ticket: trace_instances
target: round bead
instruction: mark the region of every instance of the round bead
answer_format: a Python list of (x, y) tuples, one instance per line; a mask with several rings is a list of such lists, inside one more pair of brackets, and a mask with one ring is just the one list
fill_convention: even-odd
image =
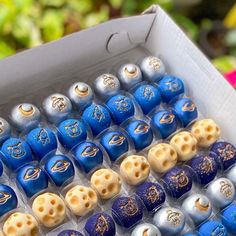
[(18, 204), (18, 200), (16, 195), (14, 191), (11, 187), (4, 184), (0, 184), (0, 216), (1, 216), (10, 211), (11, 211), (16, 208)]
[(44, 171), (40, 168), (36, 166), (31, 165), (27, 165), (23, 167), (17, 172), (16, 181), (19, 187), (23, 190), (27, 197), (31, 198), (31, 197), (40, 192), (48, 187), (48, 180), (47, 176)]
[(227, 176), (227, 178), (231, 180), (235, 187), (236, 185), (236, 165), (235, 165), (228, 171)]
[(145, 79), (149, 80), (153, 82), (158, 82), (163, 76), (165, 72), (165, 66), (162, 61), (158, 58), (153, 56), (148, 56), (143, 59), (140, 65), (141, 70)]
[(217, 235), (224, 236), (228, 236), (228, 234), (226, 228), (218, 221), (212, 220), (210, 220), (204, 223), (200, 226), (199, 231), (200, 236), (212, 236)]
[(35, 198), (32, 205), (32, 209), (34, 214), (43, 226), (48, 228), (53, 227), (58, 225), (65, 219), (66, 215), (66, 208), (65, 204), (61, 198), (57, 195), (53, 193), (43, 193)]
[(198, 236), (200, 235), (196, 232), (197, 233), (193, 232), (188, 233), (181, 235), (183, 236)]
[(175, 150), (170, 144), (164, 143), (159, 143), (151, 148), (148, 152), (148, 162), (149, 162), (151, 167), (155, 172), (160, 173), (164, 173), (176, 165), (178, 156), (177, 157), (177, 153)]
[(73, 164), (69, 158), (63, 155), (55, 155), (46, 161), (45, 166), (45, 170), (51, 179), (55, 184), (57, 186), (61, 186), (67, 184), (72, 181), (75, 173)]
[(225, 207), (230, 204), (234, 200), (235, 196), (235, 189), (233, 184), (229, 179), (223, 178), (219, 178), (209, 184), (207, 188), (207, 192), (209, 197), (210, 198), (212, 203), (215, 207), (223, 209)]
[(15, 212), (8, 217), (3, 226), (3, 230), (5, 234), (5, 235), (12, 236), (23, 236), (21, 235), (28, 236), (38, 236), (39, 234), (39, 227), (38, 223), (34, 217), (32, 215), (24, 213), (19, 212)]
[(126, 65), (122, 65), (118, 72), (118, 76), (119, 80), (121, 83), (124, 89), (129, 90), (129, 89), (142, 81), (142, 73), (140, 69), (137, 65), (133, 64), (124, 64)]
[(137, 102), (145, 115), (149, 113), (155, 108), (160, 105), (161, 101), (161, 96), (159, 91), (158, 88), (152, 85), (148, 84), (143, 84), (136, 88), (133, 94), (134, 97)]
[(142, 223), (135, 227), (136, 228), (132, 231), (131, 236), (161, 236), (161, 234), (159, 230), (155, 225), (147, 223)]
[(94, 136), (96, 136), (101, 132), (110, 126), (111, 122), (111, 117), (109, 112), (104, 106), (95, 104), (93, 104), (91, 105), (85, 109), (82, 115), (82, 117), (84, 120), (84, 121), (88, 123), (92, 131)]
[(58, 235), (57, 233), (57, 236), (83, 236), (81, 233), (75, 230), (65, 230), (61, 231)]
[(153, 139), (153, 132), (150, 126), (145, 121), (139, 120), (132, 120), (125, 128), (125, 129), (129, 135), (133, 142), (136, 150), (139, 151), (147, 147), (152, 143)]
[(91, 178), (91, 184), (92, 188), (96, 191), (101, 199), (109, 199), (114, 197), (120, 193), (121, 189), (121, 180), (119, 175), (114, 171), (110, 169), (100, 169), (93, 173), (93, 174)]
[(236, 213), (236, 204), (231, 204), (229, 207), (224, 210), (223, 211), (221, 214), (221, 220), (223, 224), (229, 232), (233, 234), (234, 233), (236, 232), (236, 223), (235, 219)]
[(72, 188), (66, 193), (65, 200), (69, 208), (72, 212), (74, 214), (78, 216), (83, 216), (95, 209), (98, 203), (98, 199), (96, 194), (94, 190), (92, 188), (79, 185), (77, 185)]
[(100, 140), (101, 145), (103, 146), (107, 153), (111, 162), (115, 162), (120, 157), (127, 152), (128, 152), (129, 148), (129, 143), (127, 138), (125, 134), (121, 131), (115, 130), (117, 131), (109, 131), (103, 134), (103, 135)]
[(179, 198), (180, 197), (186, 193), (191, 190), (192, 186), (192, 178), (187, 168), (176, 166), (169, 170), (163, 177), (163, 185), (165, 189), (168, 194), (175, 198)]
[(147, 160), (144, 156), (132, 155), (127, 157), (122, 161), (122, 162), (120, 166), (120, 173), (122, 177), (126, 182), (127, 183), (131, 185), (136, 185), (140, 184), (145, 181), (148, 177), (150, 172), (150, 166)]
[(144, 182), (144, 183), (138, 186), (136, 192), (137, 197), (141, 200), (144, 206), (146, 207), (147, 211), (151, 212), (155, 210), (161, 206), (165, 201), (166, 198), (165, 193), (162, 187), (158, 183), (150, 182)]
[(39, 109), (35, 106), (32, 104), (27, 103), (23, 103), (14, 107), (11, 112), (10, 117), (14, 126), (15, 126), (18, 131), (23, 132), (21, 131), (27, 132), (36, 127), (39, 125), (40, 121), (41, 118)]
[(104, 212), (103, 212), (92, 215), (88, 220), (87, 219), (85, 226), (85, 230), (88, 236), (115, 236), (116, 234), (116, 227), (114, 222), (111, 216)]
[(203, 119), (201, 120), (200, 120), (195, 123), (194, 124), (191, 129), (192, 134), (194, 135), (198, 142), (198, 145), (201, 147), (208, 147), (214, 143), (220, 136), (221, 132), (220, 129), (216, 123), (211, 119)]
[(36, 157), (40, 160), (48, 154), (50, 153), (51, 154), (55, 153), (57, 148), (57, 141), (56, 136), (52, 130), (48, 128), (38, 128), (34, 129), (27, 135), (26, 140), (29, 145), (30, 145), (31, 149)]
[(199, 224), (209, 218), (212, 212), (212, 208), (210, 200), (204, 195), (200, 194), (193, 194), (185, 199), (182, 205), (182, 207), (185, 211), (191, 218), (195, 224)]
[(133, 103), (132, 99), (126, 96), (118, 94), (112, 97), (108, 100), (106, 104), (112, 116), (114, 122), (119, 125), (120, 124), (128, 119), (134, 115), (135, 111), (134, 103)]
[[(2, 175), (4, 170), (2, 162), (0, 160), (0, 178)], [(1, 158), (1, 154), (0, 156)]]
[(161, 110), (153, 115), (151, 123), (152, 127), (158, 131), (163, 139), (168, 137), (169, 136), (177, 130), (177, 119), (172, 110)]
[(69, 99), (65, 96), (61, 94), (57, 93), (55, 93), (46, 98), (43, 102), (43, 108), (48, 120), (52, 123), (56, 123), (57, 124), (61, 122), (67, 118), (70, 114), (72, 110), (72, 105)]
[(171, 75), (165, 75), (159, 83), (159, 90), (161, 94), (162, 98), (163, 101), (167, 103), (168, 103), (179, 97), (179, 96), (184, 94), (185, 90), (183, 81), (179, 78)]
[(165, 207), (165, 208), (160, 209), (154, 216), (153, 220), (155, 225), (159, 228), (163, 236), (164, 235), (178, 235), (183, 229), (185, 225), (185, 217), (183, 213), (183, 212), (178, 209), (169, 207)]
[(85, 172), (88, 173), (92, 170), (102, 165), (103, 161), (103, 154), (100, 148), (93, 142), (88, 142), (84, 141), (76, 147), (75, 152), (75, 162), (78, 167), (79, 168)]
[(112, 207), (112, 214), (113, 218), (116, 222), (118, 224), (126, 228), (129, 228), (141, 221), (143, 216), (143, 209), (141, 203), (141, 202), (130, 197), (119, 197), (113, 202)]
[(86, 127), (82, 121), (75, 119), (67, 119), (59, 124), (57, 133), (58, 137), (59, 140), (63, 147), (69, 150), (70, 150), (78, 144), (83, 141), (87, 139), (87, 131)]
[(4, 119), (0, 117), (0, 144), (2, 144), (5, 140), (9, 138), (11, 134), (11, 128), (8, 122)]
[(192, 159), (197, 153), (197, 140), (190, 132), (184, 131), (178, 133), (171, 138), (170, 143), (176, 151), (178, 155), (178, 160), (182, 161), (186, 161)]
[(1, 148), (1, 154), (2, 152), (1, 159), (8, 168), (12, 170), (15, 170), (19, 168), (25, 164), (32, 161), (32, 154), (31, 150), (29, 146), (26, 142), (21, 139), (17, 138), (8, 138), (3, 144)]

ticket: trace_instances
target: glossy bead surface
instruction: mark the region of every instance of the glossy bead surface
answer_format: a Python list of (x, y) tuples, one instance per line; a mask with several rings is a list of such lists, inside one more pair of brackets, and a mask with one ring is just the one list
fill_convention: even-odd
[(236, 185), (236, 166), (235, 164), (232, 168), (230, 168), (229, 172), (228, 170), (226, 177), (227, 175), (227, 178), (231, 180), (235, 187)]
[(218, 221), (214, 220), (210, 220), (204, 223), (200, 226), (199, 231), (200, 236), (215, 236), (213, 235), (219, 236), (217, 235), (224, 236), (228, 236), (228, 235), (226, 228)]
[(235, 219), (236, 215), (236, 204), (232, 204), (224, 210), (223, 211), (221, 214), (221, 220), (223, 224), (230, 233), (236, 233), (236, 223)]
[(134, 229), (131, 234), (131, 236), (161, 236), (161, 234), (159, 230), (155, 225), (147, 223), (144, 223), (137, 225)]
[(61, 231), (58, 235), (57, 233), (57, 236), (83, 236), (81, 233), (75, 230), (65, 230)]
[(4, 119), (0, 117), (0, 144), (2, 144), (5, 140), (9, 138), (11, 134), (11, 128), (8, 122)]
[(0, 178), (2, 175), (4, 170), (3, 165), (1, 160), (0, 162)]

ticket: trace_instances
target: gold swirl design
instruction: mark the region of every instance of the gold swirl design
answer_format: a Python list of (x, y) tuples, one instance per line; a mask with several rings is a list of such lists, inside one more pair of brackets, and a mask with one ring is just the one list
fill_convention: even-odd
[(18, 106), (20, 107), (18, 108), (21, 114), (25, 116), (32, 116), (34, 114), (35, 110), (33, 106), (30, 106), (30, 108), (26, 110), (26, 108), (25, 110), (22, 104)]

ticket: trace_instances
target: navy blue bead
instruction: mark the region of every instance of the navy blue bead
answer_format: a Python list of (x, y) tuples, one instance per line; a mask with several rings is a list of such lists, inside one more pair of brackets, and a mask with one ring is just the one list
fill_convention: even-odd
[(143, 208), (141, 202), (130, 197), (119, 197), (113, 202), (112, 207), (112, 216), (116, 223), (126, 228), (129, 228), (141, 221), (143, 216)]
[(201, 225), (199, 229), (199, 232), (201, 236), (228, 236), (228, 234), (226, 229), (219, 221), (213, 220), (209, 220)]
[(105, 133), (104, 133), (100, 140), (101, 145), (103, 146), (107, 153), (112, 163), (113, 162), (115, 161), (125, 153), (127, 152), (129, 148), (129, 144), (126, 135), (121, 131), (109, 131)]
[(2, 162), (0, 160), (0, 178), (2, 175), (4, 170)]
[(86, 222), (85, 227), (86, 234), (89, 236), (115, 236), (116, 234), (116, 227), (114, 222), (111, 216), (104, 212), (103, 212), (92, 215)]
[(221, 217), (222, 223), (231, 234), (236, 233), (236, 204), (231, 204), (229, 207), (222, 211), (224, 212), (221, 213)]
[(34, 129), (27, 135), (26, 140), (30, 146), (35, 156), (40, 160), (48, 154), (51, 153), (49, 154), (55, 153), (55, 152), (57, 148), (57, 141), (56, 136), (52, 130), (48, 128), (37, 128), (35, 129)]
[(138, 187), (136, 191), (136, 193), (137, 197), (141, 200), (145, 207), (146, 207), (147, 211), (151, 212), (155, 210), (161, 206), (165, 201), (166, 198), (165, 193), (163, 189), (160, 184), (152, 182), (145, 182), (139, 186)]
[(80, 121), (76, 119), (67, 119), (59, 124), (58, 129), (58, 138), (60, 142), (66, 149), (70, 150), (78, 144), (83, 141), (86, 140), (87, 136), (87, 131), (86, 127), (83, 122)]
[(83, 236), (81, 233), (75, 230), (64, 230), (60, 232), (57, 236)]
[(160, 105), (161, 101), (161, 96), (159, 91), (158, 88), (157, 88), (152, 85), (148, 84), (144, 84), (135, 89), (133, 95), (135, 98), (135, 99), (140, 106), (142, 110), (145, 115), (152, 111), (155, 108)]
[(74, 168), (73, 164), (69, 158), (63, 155), (56, 155), (47, 160), (47, 161), (45, 164), (45, 170), (55, 184), (55, 185), (60, 187), (61, 186), (68, 183), (73, 180), (74, 174)]
[(75, 148), (75, 162), (78, 167), (79, 168), (85, 172), (88, 173), (92, 170), (102, 165), (103, 161), (103, 154), (101, 150), (94, 142), (90, 142), (84, 141)]
[(126, 96), (122, 95), (116, 95), (112, 97), (111, 97), (106, 104), (112, 116), (114, 122), (119, 125), (120, 124), (128, 119), (134, 115), (135, 111), (134, 103), (133, 103), (132, 99)]
[(2, 152), (1, 158), (3, 162), (9, 169), (14, 170), (18, 169), (19, 168), (27, 163), (31, 162), (33, 159), (31, 150), (28, 144), (24, 140), (17, 138), (10, 138), (4, 142), (1, 148), (1, 154)]

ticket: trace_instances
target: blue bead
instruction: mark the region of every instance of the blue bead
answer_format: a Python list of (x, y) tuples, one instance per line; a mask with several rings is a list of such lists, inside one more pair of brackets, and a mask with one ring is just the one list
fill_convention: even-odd
[(175, 166), (166, 173), (163, 177), (163, 186), (167, 193), (174, 198), (179, 198), (186, 193), (191, 190), (192, 186), (192, 177), (188, 169), (182, 167), (176, 166)]
[(120, 124), (128, 119), (134, 115), (135, 111), (134, 103), (133, 103), (132, 99), (126, 96), (122, 95), (118, 94), (120, 95), (116, 95), (110, 98), (106, 104), (112, 116), (114, 122), (119, 125)]
[(181, 235), (184, 236), (201, 236), (196, 232), (197, 233), (194, 232), (192, 233), (188, 233)]
[(2, 175), (4, 170), (2, 162), (0, 160), (0, 178)]
[(65, 148), (70, 150), (78, 144), (83, 141), (86, 140), (87, 136), (87, 131), (86, 127), (83, 122), (80, 121), (76, 119), (67, 119), (59, 124), (58, 129), (58, 138), (60, 142)]
[(185, 90), (183, 81), (179, 78), (174, 76), (169, 75), (165, 75), (159, 83), (159, 90), (161, 94), (162, 98), (163, 101), (167, 103), (183, 94), (184, 94)]
[(193, 121), (197, 119), (198, 115), (198, 113), (197, 108), (195, 104), (191, 99), (187, 98), (181, 98), (183, 99), (179, 99), (173, 106), (173, 110), (174, 108), (175, 113), (181, 122), (184, 127), (185, 127), (191, 123)]
[(30, 146), (35, 156), (40, 160), (48, 154), (53, 154), (56, 152), (57, 146), (57, 141), (56, 136), (52, 130), (48, 128), (38, 128), (34, 129), (27, 135), (26, 140), (27, 142)]
[(119, 197), (113, 202), (112, 207), (112, 216), (116, 223), (126, 228), (129, 228), (141, 221), (143, 216), (143, 210), (141, 202), (130, 197)]
[(162, 187), (158, 183), (150, 182), (145, 182), (139, 186), (138, 187), (136, 191), (136, 193), (137, 197), (141, 200), (145, 207), (146, 207), (147, 211), (151, 212), (155, 210), (161, 206), (165, 201), (166, 198), (165, 193)]
[(16, 181), (19, 187), (23, 190), (27, 197), (31, 198), (31, 197), (40, 192), (48, 187), (48, 178), (44, 171), (40, 168), (36, 166), (31, 165), (27, 165), (23, 167), (17, 172)]
[(145, 148), (151, 144), (153, 140), (153, 132), (151, 128), (145, 121), (139, 120), (133, 120), (127, 125), (125, 129), (129, 135), (133, 142), (136, 150), (141, 150)]
[(75, 230), (65, 230), (61, 231), (58, 235), (57, 233), (57, 236), (83, 236), (81, 233)]
[(31, 162), (33, 160), (32, 157), (32, 153), (30, 148), (28, 144), (24, 140), (17, 138), (10, 138), (4, 142), (1, 148), (1, 154), (2, 152), (1, 158), (4, 163), (9, 169), (14, 170), (18, 169), (19, 168), (27, 163)]
[(144, 84), (135, 89), (133, 95), (135, 98), (135, 99), (140, 106), (142, 110), (145, 115), (152, 111), (155, 108), (160, 105), (161, 101), (161, 97), (160, 93), (158, 89), (152, 85), (148, 84)]
[(219, 222), (215, 220), (209, 220), (200, 226), (199, 231), (200, 235), (203, 236), (228, 236), (228, 234), (226, 228)]
[(116, 227), (114, 222), (111, 216), (104, 212), (103, 212), (92, 215), (86, 222), (85, 227), (86, 235), (91, 236), (115, 236), (116, 234)]
[(11, 211), (16, 208), (18, 204), (18, 200), (16, 195), (13, 189), (9, 186), (2, 184), (0, 184), (0, 216), (1, 216), (10, 211)]
[(103, 146), (107, 153), (111, 161), (112, 162), (116, 161), (116, 160), (129, 150), (129, 144), (126, 135), (121, 131), (109, 131), (105, 133), (104, 133), (100, 140), (101, 145)]
[(211, 182), (215, 177), (217, 173), (218, 169), (218, 165), (214, 158), (208, 155), (200, 154), (193, 158), (192, 160), (188, 162), (188, 165), (193, 169), (196, 174), (201, 185), (205, 185)]
[(158, 112), (157, 112), (152, 118), (151, 124), (153, 128), (157, 130), (160, 134), (162, 138), (166, 138), (176, 131), (177, 129), (177, 119), (172, 110), (162, 110)]
[(84, 121), (88, 123), (92, 131), (94, 136), (98, 135), (101, 132), (105, 129), (109, 127), (111, 123), (111, 117), (109, 112), (104, 106), (100, 105), (93, 104), (91, 105), (85, 109), (82, 115), (82, 117), (84, 120)]
[(94, 142), (90, 142), (84, 141), (76, 147), (75, 152), (75, 162), (78, 167), (79, 168), (85, 172), (88, 173), (92, 170), (102, 165), (103, 161), (103, 154), (101, 150)]
[(223, 211), (221, 214), (221, 217), (222, 223), (230, 233), (236, 233), (236, 204), (232, 204), (224, 210)]
[(69, 158), (63, 155), (56, 155), (47, 160), (47, 161), (45, 164), (45, 170), (51, 179), (55, 184), (55, 185), (60, 187), (61, 186), (65, 184), (67, 184), (73, 180), (74, 174), (74, 168), (73, 164)]

